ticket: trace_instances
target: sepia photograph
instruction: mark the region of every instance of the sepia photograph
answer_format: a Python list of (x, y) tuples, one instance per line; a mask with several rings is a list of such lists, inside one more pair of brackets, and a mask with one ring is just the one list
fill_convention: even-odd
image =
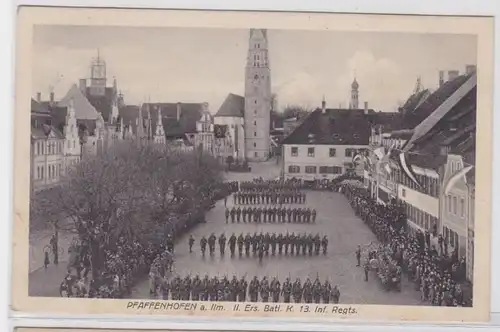
[[(353, 24), (333, 29), (268, 24), (277, 14), (261, 21), (242, 16), (242, 24), (186, 25), (198, 16), (170, 25), (104, 23), (98, 18), (85, 25), (78, 20), (39, 24), (35, 21), (45, 12), (55, 16), (58, 9), (39, 9), (30, 28), (23, 94), (19, 94), (23, 124), (16, 127), (16, 137), (24, 136), (16, 166), (18, 197), (26, 209), (17, 238), (25, 249), (12, 262), (25, 265), (22, 286), (28, 298), (49, 305), (52, 298), (63, 305), (68, 298), (99, 302), (120, 299), (122, 311), (204, 311), (227, 315), (238, 314), (343, 317), (359, 316), (364, 305), (389, 306), (410, 312), (418, 308), (451, 314), (440, 319), (487, 317), (489, 281), (491, 99), (477, 105), (491, 94), (491, 65), (478, 49), (492, 50), (474, 31), (399, 31), (396, 24), (390, 29), (357, 29)], [(111, 10), (98, 9), (96, 15), (111, 15)], [(67, 11), (77, 18), (85, 16), (75, 9)]]

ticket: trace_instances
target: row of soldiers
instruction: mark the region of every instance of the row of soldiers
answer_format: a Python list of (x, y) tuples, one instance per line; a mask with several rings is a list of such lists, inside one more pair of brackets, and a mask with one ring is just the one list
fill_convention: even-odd
[[(238, 237), (234, 232), (228, 240), (223, 233), (217, 238), (213, 232), (207, 239), (204, 235), (200, 241), (200, 247), (202, 255), (205, 255), (207, 244), (208, 244), (210, 255), (214, 255), (216, 242), (218, 241), (220, 253), (221, 256), (225, 256), (226, 242), (232, 255), (234, 257), (237, 246), (239, 256), (243, 256), (243, 250), (245, 251), (245, 255), (249, 256), (251, 251), (254, 255), (285, 254), (298, 255), (302, 252), (302, 255), (319, 255), (321, 250), (326, 256), (328, 245), (328, 239), (326, 235), (322, 237), (318, 234), (288, 234), (264, 233), (257, 234), (256, 232), (252, 236), (249, 232), (245, 236), (241, 232)], [(195, 241), (192, 234), (189, 239), (189, 249), (191, 253)]]
[(251, 181), (244, 181), (239, 183), (240, 190), (256, 190), (279, 189), (288, 189), (295, 190), (300, 189), (301, 185), (301, 181), (291, 180), (263, 180), (262, 178), (258, 178)]
[(166, 278), (160, 286), (151, 289), (151, 294), (158, 297), (158, 290), (164, 300), (220, 301), (244, 302), (248, 299), (252, 302), (271, 302), (279, 303), (282, 297), (285, 304), (290, 302), (301, 303), (339, 303), (340, 293), (338, 286), (332, 286), (328, 280), (321, 282), (318, 276), (313, 283), (309, 278), (302, 284), (299, 277), (292, 283), (288, 277), (282, 284), (275, 276), (270, 282), (265, 276), (260, 281), (256, 275), (248, 284), (244, 276), (239, 281), (235, 275), (230, 282), (226, 276), (221, 278), (215, 277), (210, 278), (206, 274), (203, 279), (197, 275), (192, 278), (189, 275), (184, 278), (177, 276), (170, 281)]
[(244, 205), (253, 204), (306, 204), (306, 193), (295, 190), (261, 190), (259, 191), (241, 191), (233, 194), (233, 204), (246, 204)]
[(230, 209), (226, 208), (225, 215), (226, 225), (230, 219), (232, 223), (243, 221), (243, 222), (268, 223), (266, 222), (273, 223), (277, 222), (282, 223), (316, 223), (317, 212), (315, 209), (305, 208), (278, 207), (274, 206), (275, 207), (244, 207), (243, 209), (234, 207)]

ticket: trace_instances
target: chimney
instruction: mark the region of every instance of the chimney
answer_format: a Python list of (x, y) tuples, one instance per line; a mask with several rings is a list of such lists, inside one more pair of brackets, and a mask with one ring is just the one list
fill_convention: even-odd
[(36, 100), (37, 102), (41, 102), (41, 92), (37, 92), (36, 96)]
[(322, 103), (322, 113), (325, 114), (326, 112), (326, 102), (323, 98)]
[(451, 81), (455, 79), (459, 76), (459, 71), (457, 70), (449, 70), (448, 73), (448, 81)]
[(86, 93), (86, 79), (80, 79), (79, 82), (79, 87), (80, 91), (84, 94)]
[(176, 116), (178, 122), (180, 120), (181, 112), (181, 104), (179, 101), (177, 104), (176, 111)]
[(476, 72), (477, 68), (476, 65), (466, 65), (466, 74), (471, 75)]
[(54, 102), (54, 92), (50, 92), (50, 104), (53, 104)]
[(365, 101), (364, 104), (364, 113), (367, 114), (368, 114), (368, 102)]
[(444, 83), (444, 71), (440, 70), (442, 71), (439, 71), (439, 86), (442, 86)]

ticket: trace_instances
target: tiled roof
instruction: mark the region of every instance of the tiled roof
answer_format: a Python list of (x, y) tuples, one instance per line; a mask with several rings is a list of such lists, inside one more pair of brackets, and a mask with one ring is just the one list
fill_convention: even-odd
[(59, 106), (53, 106), (49, 108), (51, 109), (50, 110), (53, 121), (53, 126), (55, 127), (62, 132), (64, 132), (64, 128), (66, 124), (67, 107)]
[(220, 117), (224, 116), (227, 117), (244, 117), (244, 97), (230, 93), (226, 98), (219, 109), (215, 116)]
[(376, 128), (381, 127), (382, 131), (386, 133), (401, 129), (402, 119), (402, 114), (398, 112), (369, 112), (367, 115), (369, 121), (372, 126)]
[(31, 127), (31, 137), (35, 139), (40, 139), (45, 138), (49, 135), (53, 134), (55, 138), (59, 139), (63, 139), (64, 137), (60, 130), (59, 130), (53, 126), (48, 125), (46, 124), (41, 125), (43, 126), (37, 127)]
[(119, 117), (118, 122), (120, 123), (121, 119), (123, 119), (123, 124), (124, 128), (130, 129), (131, 132), (135, 134), (137, 131), (136, 119), (138, 119), (139, 110), (139, 106), (133, 105), (123, 105), (123, 106), (119, 108)]
[(403, 129), (413, 129), (426, 118), (457, 90), (460, 86), (466, 82), (470, 75), (462, 75), (453, 80), (445, 82), (445, 83), (430, 95), (416, 108), (412, 110), (409, 106), (415, 104), (417, 97), (414, 97), (414, 100), (408, 101), (408, 108), (404, 107), (402, 125)]
[[(155, 133), (158, 115), (158, 110), (160, 110), (160, 114), (166, 137), (182, 137), (187, 133), (192, 133), (196, 132), (196, 123), (201, 117), (202, 113), (203, 103), (145, 103), (140, 107), (140, 112), (142, 115), (144, 125), (146, 125), (149, 117), (151, 120), (151, 126), (152, 134)], [(133, 133), (137, 133), (136, 123), (139, 113), (139, 107), (134, 105), (127, 105), (120, 107), (119, 112), (120, 117), (123, 117), (124, 126), (127, 125), (131, 127)], [(178, 104), (180, 107), (180, 117), (177, 121), (177, 110)], [(148, 114), (148, 108), (149, 109), (150, 117)]]
[(31, 99), (31, 112), (40, 114), (41, 115), (50, 115), (50, 113), (49, 109), (42, 104), (33, 99)]
[(88, 100), (91, 104), (102, 116), (104, 121), (107, 123), (112, 113), (112, 109), (113, 101), (116, 96), (114, 88), (110, 87), (105, 87), (105, 94), (101, 96), (91, 95), (91, 87), (86, 87), (86, 96)]
[[(429, 132), (416, 141), (414, 146), (409, 151), (409, 162), (422, 168), (437, 169), (446, 162), (446, 157), (442, 152), (443, 147), (446, 146), (450, 148), (450, 153), (458, 153), (464, 156), (472, 154), (475, 155), (475, 139), (470, 138), (475, 136), (476, 122), (476, 87), (471, 92), (459, 101), (445, 116), (441, 118)], [(476, 157), (472, 155), (472, 160)]]
[(306, 144), (351, 145), (368, 145), (371, 131), (371, 126), (367, 116), (362, 109), (327, 109), (323, 114), (321, 109), (317, 109), (308, 116), (301, 125), (296, 128), (292, 133), (283, 140), (282, 144)]
[(70, 105), (70, 101), (73, 100), (73, 105), (75, 109), (76, 118), (79, 120), (94, 120), (98, 119), (99, 115), (95, 107), (91, 104), (87, 98), (81, 91), (75, 83), (69, 90), (65, 96), (56, 104), (59, 106), (67, 107)]

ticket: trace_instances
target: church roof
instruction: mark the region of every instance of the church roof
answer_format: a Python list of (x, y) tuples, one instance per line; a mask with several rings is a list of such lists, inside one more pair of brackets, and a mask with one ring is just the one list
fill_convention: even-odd
[(215, 115), (215, 117), (244, 117), (244, 105), (245, 101), (244, 97), (230, 93), (226, 98)]
[(66, 94), (56, 105), (61, 106), (68, 107), (72, 99), (76, 117), (79, 120), (94, 120), (98, 119), (99, 115), (96, 109), (83, 94), (77, 85), (73, 84)]
[(112, 112), (113, 100), (115, 97), (115, 91), (113, 87), (105, 87), (105, 94), (96, 96), (91, 94), (91, 87), (86, 87), (86, 96), (88, 100), (92, 105), (102, 116), (105, 122), (108, 122), (111, 116)]
[(316, 109), (288, 136), (283, 140), (282, 144), (300, 144), (323, 145), (368, 145), (371, 131), (371, 125), (369, 119), (362, 109), (326, 109), (324, 114), (321, 109)]

